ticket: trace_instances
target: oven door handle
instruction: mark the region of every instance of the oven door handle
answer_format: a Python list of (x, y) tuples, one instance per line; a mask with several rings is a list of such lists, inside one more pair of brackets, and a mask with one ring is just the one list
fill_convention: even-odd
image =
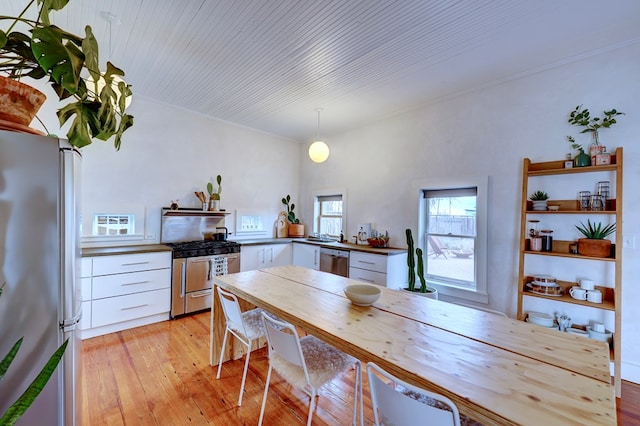
[(209, 264), (209, 268), (207, 277), (207, 281), (211, 281), (212, 280), (213, 264), (213, 259), (209, 259), (208, 264)]
[(180, 293), (180, 297), (184, 299), (186, 292), (186, 263), (187, 262), (184, 261), (180, 262), (181, 268), (181, 274)]

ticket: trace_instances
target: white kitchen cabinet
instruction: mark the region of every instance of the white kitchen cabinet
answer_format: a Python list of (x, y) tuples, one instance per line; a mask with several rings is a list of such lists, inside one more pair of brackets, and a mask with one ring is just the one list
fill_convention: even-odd
[(91, 313), (92, 307), (91, 303), (92, 293), (92, 258), (81, 258), (81, 273), (80, 282), (82, 298), (81, 309), (82, 307), (82, 315), (79, 324), (80, 331), (91, 327)]
[(312, 269), (319, 270), (320, 266), (320, 246), (316, 245), (307, 244), (301, 243), (293, 243), (293, 264), (299, 266), (306, 267)]
[(368, 253), (356, 251), (351, 251), (349, 262), (349, 278), (387, 287), (397, 289), (403, 287), (406, 283), (407, 277), (406, 254), (396, 254), (392, 255)]
[(263, 244), (242, 246), (241, 251), (241, 272), (264, 268), (278, 266), (291, 265), (293, 256), (291, 243), (278, 243), (276, 244)]
[(91, 261), (90, 290), (83, 289), (83, 299), (86, 293), (90, 294), (90, 299), (83, 302), (83, 316), (85, 321), (91, 320), (83, 329), (81, 338), (87, 338), (169, 319), (171, 292), (171, 251), (136, 253), (83, 258), (83, 261)]

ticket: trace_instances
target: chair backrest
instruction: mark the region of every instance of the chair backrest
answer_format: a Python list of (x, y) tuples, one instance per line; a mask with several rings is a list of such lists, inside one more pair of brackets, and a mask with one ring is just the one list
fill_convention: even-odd
[[(451, 425), (460, 426), (460, 414), (454, 403), (446, 397), (413, 386), (395, 377), (371, 362), (366, 365), (376, 425), (390, 424), (397, 425), (417, 425), (422, 424), (440, 426)], [(418, 396), (422, 401), (408, 395), (406, 391)], [(435, 404), (429, 405), (433, 400)]]
[(295, 328), (292, 324), (282, 321), (277, 320), (269, 316), (264, 312), (262, 312), (262, 317), (268, 344), (270, 358), (275, 355), (292, 364), (301, 368), (304, 372), (307, 383), (310, 383), (310, 381), (298, 334)]
[(246, 337), (246, 331), (244, 323), (242, 319), (242, 314), (237, 297), (232, 293), (225, 291), (221, 287), (217, 287), (218, 293), (222, 308), (227, 324), (227, 326), (235, 330), (241, 331)]
[(428, 241), (432, 248), (435, 253), (441, 253), (444, 251), (444, 247), (442, 243), (439, 239), (439, 238), (432, 236), (428, 236)]

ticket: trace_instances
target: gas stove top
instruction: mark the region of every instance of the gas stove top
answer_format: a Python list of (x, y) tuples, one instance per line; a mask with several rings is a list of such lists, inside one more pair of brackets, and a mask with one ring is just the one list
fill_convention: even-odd
[(204, 256), (227, 254), (240, 252), (240, 244), (232, 241), (223, 241), (199, 240), (198, 241), (163, 243), (173, 249), (173, 258), (182, 258)]

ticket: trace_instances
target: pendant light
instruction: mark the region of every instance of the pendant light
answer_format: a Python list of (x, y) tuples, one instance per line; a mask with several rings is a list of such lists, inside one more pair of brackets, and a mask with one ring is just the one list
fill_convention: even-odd
[[(112, 25), (114, 24), (117, 26), (122, 24), (117, 15), (107, 11), (101, 11), (100, 16), (108, 22), (109, 34), (109, 53), (108, 55), (110, 59), (112, 55)], [(93, 78), (90, 74), (86, 81), (90, 84), (90, 88), (98, 94), (102, 92), (102, 89), (107, 85), (103, 75), (101, 75), (98, 81), (94, 82)], [(119, 87), (119, 83), (127, 84), (122, 77), (116, 75), (112, 75), (112, 89), (119, 94), (117, 95), (121, 97), (123, 93)], [(131, 104), (132, 96), (130, 95), (125, 98), (125, 110)], [(114, 104), (116, 111), (121, 112), (119, 106)]]
[(325, 161), (328, 157), (330, 152), (328, 145), (320, 139), (320, 133), (319, 135), (320, 127), (320, 113), (323, 109), (318, 107), (316, 110), (318, 115), (318, 119), (317, 140), (312, 143), (309, 147), (308, 153), (311, 160), (317, 163), (321, 163)]

